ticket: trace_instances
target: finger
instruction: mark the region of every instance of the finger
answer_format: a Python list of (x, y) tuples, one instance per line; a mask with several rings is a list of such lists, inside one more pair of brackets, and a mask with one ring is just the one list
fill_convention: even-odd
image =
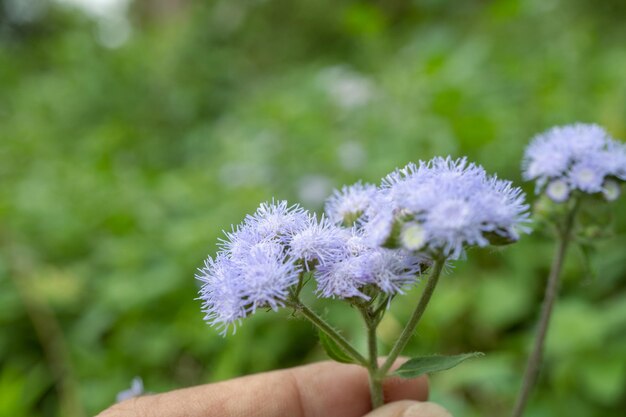
[[(403, 400), (412, 400), (425, 401), (428, 397), (428, 382), (427, 377), (418, 378), (416, 379), (408, 379), (397, 377), (387, 377), (383, 383), (383, 391), (385, 403), (393, 402)], [(393, 371), (402, 365), (408, 359), (403, 357), (397, 359), (392, 366), (390, 371)], [(379, 359), (381, 365), (384, 361), (383, 359)], [(416, 388), (418, 391), (419, 396), (416, 396)]]
[(365, 415), (364, 417), (453, 417), (450, 413), (442, 407), (434, 403), (426, 402), (403, 401), (387, 404)]
[[(284, 416), (303, 417), (360, 417), (371, 410), (367, 372), (362, 366), (341, 364), (327, 361), (295, 368), (253, 375), (222, 382), (178, 390), (162, 394), (139, 397), (118, 404), (100, 414), (98, 417), (128, 417), (132, 416), (153, 417), (280, 417)], [(425, 400), (428, 394), (427, 379), (424, 377), (411, 380), (390, 380), (383, 385), (387, 401), (394, 401), (402, 399)]]

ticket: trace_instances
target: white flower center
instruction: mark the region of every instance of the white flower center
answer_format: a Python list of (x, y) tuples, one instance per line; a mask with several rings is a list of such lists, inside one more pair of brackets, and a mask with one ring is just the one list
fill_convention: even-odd
[(564, 202), (569, 196), (569, 188), (566, 182), (562, 180), (555, 180), (550, 182), (546, 189), (546, 193), (550, 199), (556, 202)]
[(416, 223), (411, 223), (406, 225), (405, 225), (401, 232), (400, 238), (403, 245), (406, 249), (413, 250), (418, 250), (422, 248), (426, 242), (426, 234), (422, 226)]
[(615, 201), (619, 197), (620, 193), (620, 184), (616, 181), (612, 180), (608, 180), (603, 184), (602, 192), (604, 196), (607, 201)]

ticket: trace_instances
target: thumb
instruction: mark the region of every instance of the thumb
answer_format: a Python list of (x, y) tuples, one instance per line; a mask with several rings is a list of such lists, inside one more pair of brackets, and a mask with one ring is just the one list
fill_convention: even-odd
[(368, 413), (363, 417), (453, 417), (450, 413), (442, 407), (434, 403), (430, 402), (402, 401), (389, 403)]

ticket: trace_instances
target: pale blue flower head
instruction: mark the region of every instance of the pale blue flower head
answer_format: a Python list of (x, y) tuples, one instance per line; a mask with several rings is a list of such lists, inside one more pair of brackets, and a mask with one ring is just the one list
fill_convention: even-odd
[(292, 258), (288, 257), (283, 246), (276, 242), (263, 242), (252, 247), (251, 251), (241, 259), (234, 260), (239, 272), (241, 294), (247, 303), (247, 312), (254, 313), (257, 308), (271, 308), (275, 310), (282, 306), (284, 301), (287, 297), (289, 288), (297, 284), (301, 269)]
[(344, 235), (345, 239), (344, 252), (320, 266), (313, 272), (318, 285), (317, 291), (320, 296), (328, 298), (346, 298), (359, 297), (366, 300), (370, 298), (364, 291), (365, 287), (369, 286), (390, 295), (402, 292), (407, 287), (416, 282), (425, 263), (425, 259), (400, 249), (388, 249), (370, 245), (358, 229), (353, 228), (350, 234)]
[(254, 231), (263, 237), (274, 238), (278, 238), (284, 235), (295, 232), (308, 225), (309, 215), (306, 210), (298, 205), (289, 206), (287, 201), (283, 200), (282, 201), (269, 203), (262, 203), (253, 215), (247, 215), (244, 224), (254, 229)]
[(298, 206), (289, 207), (285, 201), (275, 203), (263, 203), (254, 215), (247, 216), (243, 223), (226, 233), (226, 238), (220, 242), (221, 249), (213, 260), (210, 256), (196, 276), (202, 283), (199, 297), (203, 302), (203, 310), (206, 314), (205, 320), (225, 333), (232, 326), (234, 330), (240, 320), (260, 308), (270, 308), (275, 310), (284, 305), (290, 288), (298, 283), (301, 267), (297, 259), (291, 256), (285, 242), (290, 241), (291, 237), (311, 225), (311, 216), (304, 210)]
[(325, 211), (330, 221), (336, 224), (342, 224), (350, 226), (355, 222), (363, 215), (370, 205), (377, 191), (376, 185), (368, 184), (364, 184), (358, 182), (350, 186), (345, 186), (340, 190), (335, 190), (331, 196), (326, 200)]
[(388, 239), (391, 234), (396, 216), (400, 214), (401, 210), (393, 199), (391, 193), (386, 189), (379, 189), (378, 193), (373, 197), (365, 214), (360, 220), (358, 225), (362, 230), (370, 243), (377, 246), (382, 246)]
[(415, 283), (426, 262), (425, 258), (419, 257), (402, 250), (395, 250), (383, 248), (377, 248), (365, 253), (361, 256), (362, 260), (362, 272), (364, 276), (384, 293), (389, 294), (403, 293), (403, 290)]
[(199, 293), (199, 299), (203, 301), (202, 307), (205, 314), (205, 320), (224, 334), (232, 327), (234, 332), (240, 320), (246, 316), (246, 301), (242, 293), (241, 281), (238, 270), (225, 253), (221, 252), (214, 259), (210, 257), (205, 261), (205, 266), (198, 271), (195, 277), (203, 283)]
[(126, 390), (119, 392), (116, 397), (116, 402), (120, 402), (143, 395), (145, 392), (142, 378), (137, 376), (132, 379), (130, 388)]
[(468, 162), (465, 158), (457, 159), (437, 157), (428, 162), (421, 161), (417, 164), (410, 164), (389, 174), (382, 182), (382, 203), (377, 205), (378, 212), (368, 216), (375, 226), (363, 225), (366, 232), (375, 231), (373, 241), (379, 244), (383, 237), (388, 241), (396, 224), (401, 224), (398, 238), (400, 246), (408, 250), (433, 254), (437, 253), (453, 259), (458, 258), (466, 246), (486, 246), (496, 237), (512, 242), (519, 238), (519, 232), (528, 230), (522, 225), (528, 221), (528, 207), (525, 203), (523, 191), (509, 182), (488, 176), (482, 167)]
[(343, 252), (345, 244), (344, 230), (333, 224), (324, 216), (318, 221), (315, 215), (310, 215), (306, 226), (301, 228), (294, 233), (289, 234), (285, 237), (284, 241), (288, 248), (289, 255), (295, 259), (303, 260), (307, 272), (314, 265), (324, 264), (330, 259), (336, 258)]
[(525, 180), (536, 180), (536, 193), (545, 192), (553, 201), (560, 202), (566, 201), (573, 191), (577, 190), (584, 193), (602, 193), (606, 195), (605, 189), (609, 187), (612, 191), (615, 180), (626, 181), (626, 145), (612, 139), (604, 129), (597, 125), (579, 123), (560, 127), (554, 127), (534, 137), (526, 150), (523, 162), (523, 173)]

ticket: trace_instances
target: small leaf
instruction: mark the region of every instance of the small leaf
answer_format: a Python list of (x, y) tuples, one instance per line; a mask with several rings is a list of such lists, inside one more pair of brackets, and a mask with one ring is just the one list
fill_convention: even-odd
[(484, 354), (480, 352), (472, 352), (474, 353), (469, 353), (450, 356), (440, 355), (436, 355), (417, 357), (411, 358), (392, 374), (404, 378), (414, 378), (423, 374), (436, 372), (446, 370), (456, 366), (467, 359), (483, 356)]
[(353, 359), (338, 345), (325, 333), (320, 331), (319, 334), (319, 339), (322, 346), (329, 357), (337, 362), (350, 364), (355, 363)]

